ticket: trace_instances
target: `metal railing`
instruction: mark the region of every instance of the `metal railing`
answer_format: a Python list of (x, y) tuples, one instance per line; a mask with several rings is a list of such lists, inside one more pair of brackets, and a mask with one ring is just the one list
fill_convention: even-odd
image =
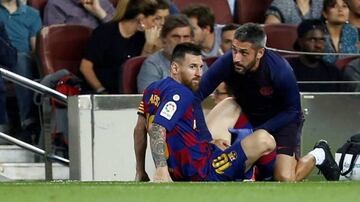
[[(52, 143), (46, 143), (46, 141), (50, 141), (47, 133), (44, 136), (45, 139), (45, 150), (40, 149), (32, 145), (19, 140), (8, 135), (0, 132), (0, 137), (9, 142), (34, 153), (45, 157), (45, 175), (47, 180), (52, 180), (52, 166), (51, 161), (58, 162), (67, 166), (69, 166), (69, 160), (59, 156), (52, 154), (51, 147), (47, 146), (46, 145)], [(57, 100), (67, 105), (67, 96), (46, 86), (22, 76), (5, 69), (4, 67), (0, 65), (0, 73), (3, 78), (14, 83), (34, 91), (40, 94), (48, 96)]]

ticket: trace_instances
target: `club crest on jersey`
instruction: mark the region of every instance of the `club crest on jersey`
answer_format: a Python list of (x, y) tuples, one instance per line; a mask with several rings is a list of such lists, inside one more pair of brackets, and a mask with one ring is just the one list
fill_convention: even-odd
[(162, 109), (160, 113), (160, 115), (169, 120), (171, 120), (172, 116), (173, 116), (177, 109), (177, 106), (175, 102), (171, 101), (170, 101), (166, 103)]
[(273, 94), (273, 88), (270, 86), (263, 86), (265, 87), (261, 87), (260, 90), (260, 94), (264, 96), (269, 96)]

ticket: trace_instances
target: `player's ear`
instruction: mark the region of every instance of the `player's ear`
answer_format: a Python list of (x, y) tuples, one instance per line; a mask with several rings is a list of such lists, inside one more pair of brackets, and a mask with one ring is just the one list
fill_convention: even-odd
[(260, 48), (257, 53), (256, 57), (258, 60), (262, 58), (264, 54), (265, 50), (265, 48)]
[(171, 64), (171, 73), (176, 75), (178, 73), (179, 69), (179, 66), (174, 60)]

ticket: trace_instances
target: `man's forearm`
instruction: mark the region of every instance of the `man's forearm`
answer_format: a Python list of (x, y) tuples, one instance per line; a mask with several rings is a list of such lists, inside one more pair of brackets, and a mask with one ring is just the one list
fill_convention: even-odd
[(134, 130), (134, 146), (136, 161), (136, 169), (139, 170), (145, 170), (145, 157), (147, 145), (147, 137), (145, 123), (142, 116), (139, 116), (137, 125), (136, 126)]
[(153, 158), (156, 168), (161, 167), (167, 166), (166, 158), (165, 155), (166, 133), (166, 129), (163, 127), (155, 123), (154, 123), (150, 129), (149, 131), (150, 141), (150, 145)]

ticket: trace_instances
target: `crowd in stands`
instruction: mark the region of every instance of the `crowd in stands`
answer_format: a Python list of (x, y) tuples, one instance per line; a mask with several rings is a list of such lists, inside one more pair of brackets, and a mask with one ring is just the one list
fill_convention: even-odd
[[(227, 9), (212, 7), (202, 4), (197, 4), (197, 0), (182, 9), (172, 0), (119, 0), (116, 4), (108, 0), (46, 0), (46, 5), (42, 8), (43, 18), (37, 9), (30, 6), (34, 0), (26, 2), (18, 0), (2, 0), (0, 4), (0, 25), (6, 32), (9, 42), (17, 51), (17, 63), (7, 67), (12, 71), (30, 79), (41, 79), (44, 75), (39, 75), (42, 64), (36, 63), (39, 52), (36, 47), (36, 38), (42, 27), (55, 26), (59, 24), (80, 25), (93, 29), (92, 35), (86, 46), (84, 54), (79, 67), (79, 77), (83, 80), (82, 93), (107, 94), (117, 94), (122, 93), (122, 66), (124, 62), (136, 56), (146, 57), (137, 76), (137, 84), (134, 88), (140, 93), (152, 82), (167, 77), (169, 73), (170, 56), (174, 48), (178, 43), (191, 41), (201, 46), (203, 59), (217, 57), (231, 49), (231, 42), (235, 31), (242, 21), (239, 6), (247, 5), (247, 9), (261, 10), (263, 15), (258, 18), (264, 20), (252, 21), (269, 26), (276, 24), (293, 24), (297, 31), (298, 37), (293, 47), (297, 51), (319, 53), (314, 55), (298, 54), (293, 57), (286, 57), (294, 69), (298, 81), (339, 81), (343, 80), (360, 81), (360, 59), (355, 58), (348, 66), (340, 70), (335, 64), (343, 58), (356, 55), (359, 51), (360, 21), (360, 1), (354, 0), (275, 0), (252, 4), (249, 0), (248, 5), (240, 0), (227, 0)], [(19, 108), (21, 127), (21, 138), (27, 142), (34, 143), (34, 136), (40, 131), (31, 91), (16, 85), (15, 90)], [(300, 84), (301, 91), (360, 91), (359, 84), (346, 85), (346, 87), (335, 84), (313, 84)], [(6, 95), (5, 90), (0, 90), (0, 126), (7, 125), (6, 112), (6, 106), (2, 101)], [(231, 95), (223, 83), (214, 93), (214, 101)], [(225, 24), (218, 24), (216, 18), (220, 14), (229, 13), (233, 19)], [(276, 36), (278, 40), (287, 41), (287, 36)], [(0, 89), (4, 89), (4, 82), (0, 79)], [(7, 61), (0, 61), (2, 65), (7, 65)]]

